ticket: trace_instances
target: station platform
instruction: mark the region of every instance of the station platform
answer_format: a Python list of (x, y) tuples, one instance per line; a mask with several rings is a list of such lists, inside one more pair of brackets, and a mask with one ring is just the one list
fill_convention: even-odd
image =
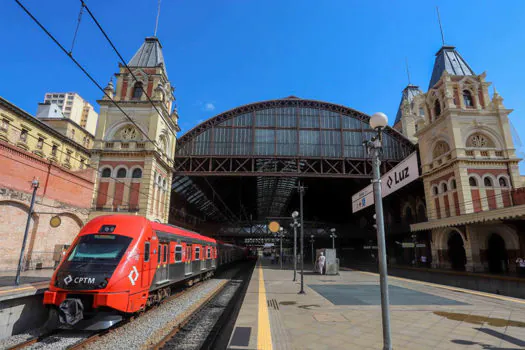
[[(278, 349), (383, 349), (379, 276), (375, 273), (354, 270), (341, 271), (339, 275), (321, 275), (313, 273), (311, 267), (304, 272), (304, 294), (298, 294), (300, 287), (300, 273), (297, 274), (297, 281), (293, 282), (293, 269), (289, 266), (283, 269), (262, 257), (258, 262), (251, 279), (229, 343), (229, 349)], [(389, 289), (392, 342), (395, 349), (525, 349), (525, 300), (431, 283), (389, 276)]]
[(48, 286), (49, 282), (54, 270), (47, 269), (45, 270), (31, 270), (23, 272), (20, 277), (20, 283), (18, 286), (14, 285), (16, 273), (14, 272), (4, 272), (0, 273), (0, 301), (14, 299), (44, 293)]

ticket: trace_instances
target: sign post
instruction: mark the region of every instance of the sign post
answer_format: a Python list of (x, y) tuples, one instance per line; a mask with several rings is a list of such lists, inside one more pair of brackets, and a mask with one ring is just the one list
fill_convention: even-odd
[[(382, 198), (383, 198), (403, 187), (415, 180), (419, 178), (419, 171), (416, 151), (409, 156), (381, 177), (381, 186)], [(372, 183), (362, 190), (352, 196), (352, 212), (355, 213), (358, 211), (374, 204), (374, 197)]]

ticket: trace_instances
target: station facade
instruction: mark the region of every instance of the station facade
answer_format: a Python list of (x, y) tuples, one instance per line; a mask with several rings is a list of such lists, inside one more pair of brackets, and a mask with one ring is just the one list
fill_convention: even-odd
[[(346, 184), (334, 182), (332, 189), (321, 184), (317, 190), (312, 182), (309, 191), (336, 197), (345, 190), (358, 191), (368, 183), (373, 168), (362, 143), (373, 136), (367, 115), (347, 107), (326, 102), (292, 97), (243, 105), (218, 115), (196, 126), (177, 141), (178, 113), (174, 105), (174, 89), (169, 80), (160, 42), (157, 37), (148, 37), (127, 65), (120, 65), (115, 84), (111, 80), (99, 102), (100, 108), (99, 119), (91, 150), (73, 142), (71, 150), (79, 164), (71, 158), (54, 161), (53, 155), (38, 150), (40, 141), (28, 147), (14, 141), (18, 151), (70, 173), (89, 164), (94, 171), (88, 177), (80, 176), (92, 190), (76, 196), (77, 206), (83, 210), (77, 221), (79, 227), (90, 218), (111, 213), (131, 213), (144, 216), (153, 221), (184, 223), (191, 217), (194, 229), (211, 221), (220, 224), (235, 224), (253, 233), (254, 221), (287, 214), (298, 180), (319, 178), (318, 183), (340, 179)], [(386, 215), (388, 247), (393, 250), (399, 242), (414, 237), (427, 243), (425, 248), (415, 249), (415, 258), (427, 255), (432, 267), (501, 272), (514, 270), (516, 257), (525, 257), (524, 219), (525, 215), (525, 195), (508, 116), (512, 111), (504, 106), (502, 97), (495, 91), (491, 98), (485, 73), (477, 75), (453, 46), (444, 46), (437, 52), (428, 92), (410, 84), (405, 88), (393, 128), (386, 128), (382, 168), (383, 174), (416, 150), (419, 155), (422, 175), (418, 185), (397, 195)], [(352, 234), (364, 229), (367, 219), (352, 216), (349, 205), (344, 213), (327, 201), (312, 204), (311, 211), (322, 213), (327, 221), (332, 219), (354, 221), (346, 230)], [(231, 182), (214, 182), (210, 179), (233, 177), (254, 180), (253, 198), (246, 191), (230, 202), (227, 197)], [(241, 204), (232, 211), (232, 203), (244, 200), (256, 203), (251, 210)], [(69, 198), (69, 188), (63, 185), (60, 197)], [(314, 215), (306, 219), (312, 222), (320, 221)]]
[[(516, 270), (516, 258), (525, 256), (525, 236), (523, 230), (525, 207), (522, 195), (523, 180), (519, 173), (518, 160), (508, 115), (513, 111), (504, 106), (503, 99), (495, 89), (492, 98), (489, 93), (490, 82), (486, 81), (486, 73), (477, 75), (453, 46), (443, 46), (436, 54), (434, 68), (427, 92), (421, 91), (417, 86), (408, 85), (404, 90), (394, 127), (418, 145), (420, 157), (426, 209), (428, 221), (411, 224), (411, 232), (430, 232), (432, 261), (433, 267), (499, 272)], [(404, 208), (404, 217), (416, 212), (418, 208), (408, 203)]]

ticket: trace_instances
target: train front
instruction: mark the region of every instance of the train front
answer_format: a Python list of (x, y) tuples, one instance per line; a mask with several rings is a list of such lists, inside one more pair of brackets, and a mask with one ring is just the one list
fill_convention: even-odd
[(140, 216), (110, 215), (93, 219), (83, 227), (51, 279), (49, 290), (44, 293), (44, 303), (50, 307), (50, 320), (55, 319), (62, 326), (92, 330), (108, 328), (122, 320), (125, 313), (132, 313), (144, 308), (147, 298), (148, 285), (141, 280), (142, 266), (142, 253), (141, 248), (151, 236), (151, 228), (148, 220)]

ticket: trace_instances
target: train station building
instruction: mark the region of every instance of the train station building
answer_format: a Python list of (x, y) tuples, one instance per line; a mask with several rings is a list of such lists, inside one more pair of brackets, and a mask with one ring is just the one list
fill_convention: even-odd
[[(90, 212), (86, 219), (110, 213), (128, 213), (145, 216), (152, 221), (168, 222), (236, 243), (259, 246), (277, 239), (268, 230), (268, 221), (279, 220), (285, 230), (285, 246), (291, 246), (290, 213), (299, 208), (299, 181), (304, 187), (304, 213), (306, 242), (318, 247), (331, 246), (330, 230), (335, 229), (338, 237), (336, 244), (342, 265), (374, 259), (374, 248), (376, 237), (372, 206), (353, 214), (351, 197), (369, 184), (372, 174), (372, 161), (362, 143), (373, 137), (368, 115), (346, 106), (313, 99), (291, 96), (246, 104), (213, 116), (177, 138), (179, 116), (174, 104), (174, 82), (168, 79), (169, 60), (165, 60), (159, 38), (147, 37), (127, 66), (121, 65), (99, 101), (100, 113), (93, 145), (89, 151), (90, 165), (95, 171), (93, 194), (81, 197), (90, 201)], [(426, 92), (414, 85), (405, 86), (393, 127), (387, 127), (384, 134), (381, 170), (384, 174), (416, 151), (421, 172), (419, 179), (384, 198), (386, 235), (390, 264), (414, 264), (424, 256), (429, 267), (475, 271), (506, 272), (516, 270), (515, 258), (525, 257), (525, 239), (523, 227), (525, 212), (525, 193), (508, 116), (513, 111), (504, 106), (503, 97), (495, 90), (491, 96), (486, 73), (477, 74), (453, 46), (444, 46), (436, 53), (434, 67)], [(415, 243), (417, 247), (407, 248), (406, 242)]]

